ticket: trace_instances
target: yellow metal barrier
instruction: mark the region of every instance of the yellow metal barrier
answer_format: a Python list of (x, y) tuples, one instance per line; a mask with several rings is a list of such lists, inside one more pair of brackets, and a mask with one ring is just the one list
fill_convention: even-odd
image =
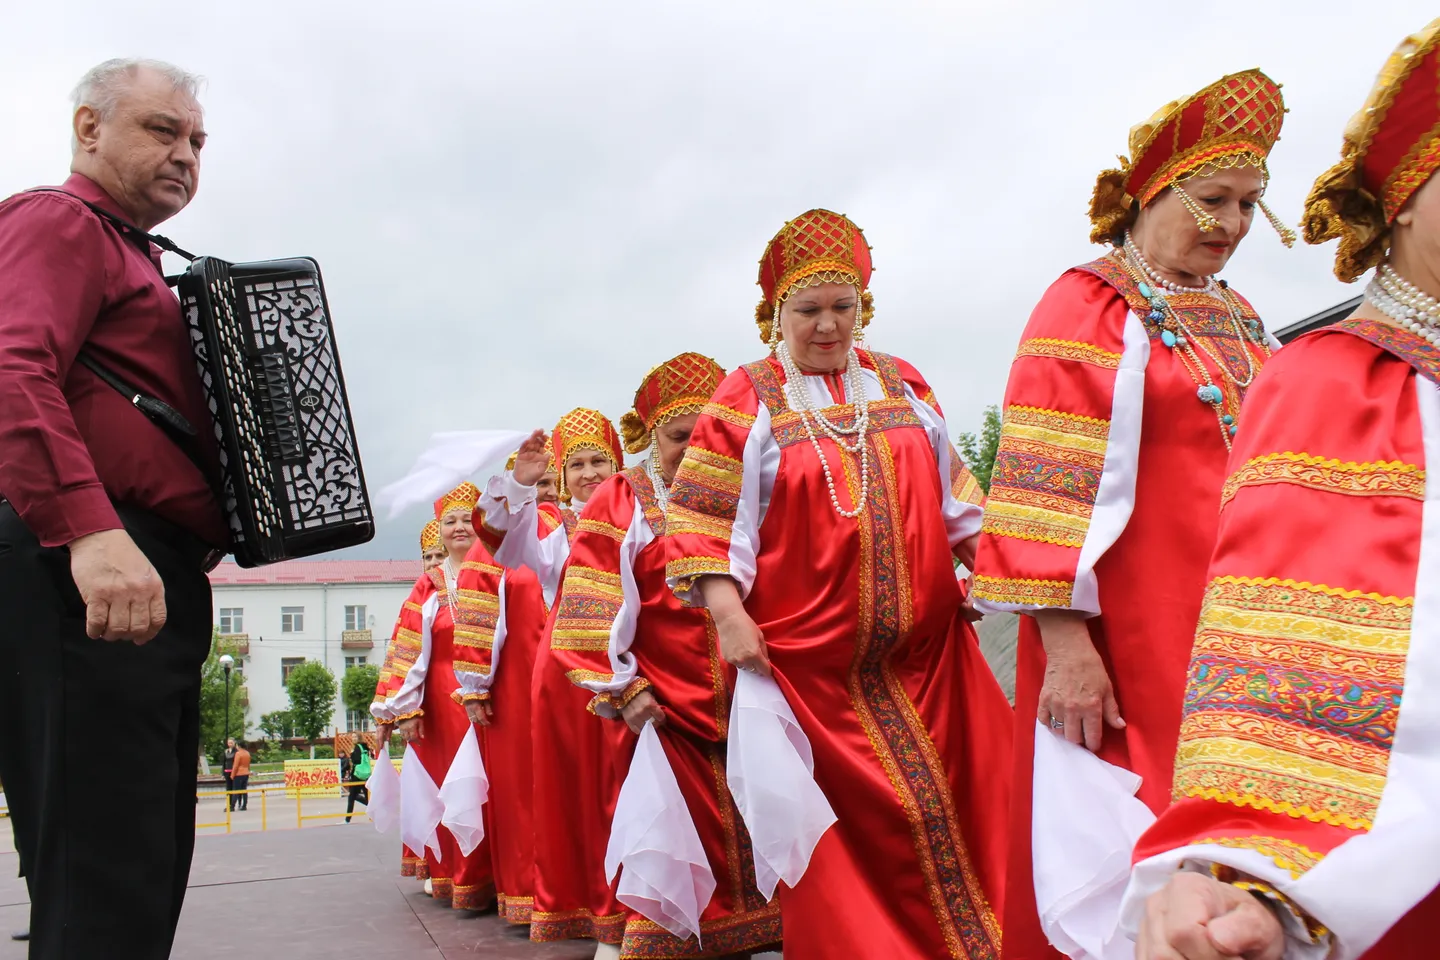
[[(270, 786), (253, 787), (243, 790), (197, 791), (197, 799), (208, 797), (225, 797), (225, 820), (208, 823), (196, 822), (196, 829), (217, 829), (223, 827), (227, 834), (231, 833), (234, 825), (230, 799), (238, 795), (259, 795), (261, 808), (260, 831), (268, 831), (268, 797), (271, 792), (295, 792), (295, 788), (281, 784)], [(369, 821), (368, 804), (364, 811), (305, 814), (303, 809), (306, 795), (311, 790), (307, 789), (298, 792), (293, 798), (296, 805), (296, 829), (303, 828), (306, 821), (340, 819), (348, 816), (352, 818), (364, 816)], [(353, 781), (340, 784), (336, 787), (336, 793), (322, 798), (326, 800), (346, 798), (350, 787), (366, 785), (364, 781)], [(308, 798), (312, 801), (319, 799), (313, 795)]]

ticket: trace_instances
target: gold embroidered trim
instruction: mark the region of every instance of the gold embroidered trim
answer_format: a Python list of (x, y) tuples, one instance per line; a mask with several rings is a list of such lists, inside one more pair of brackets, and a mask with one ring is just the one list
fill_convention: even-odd
[(712, 402), (705, 405), (702, 411), (702, 415), (736, 426), (748, 431), (753, 427), (757, 416), (753, 414), (747, 414), (738, 410), (716, 403)]
[(1354, 462), (1319, 457), (1304, 453), (1284, 452), (1253, 458), (1228, 478), (1222, 490), (1222, 505), (1228, 503), (1242, 487), (1284, 483), (1293, 484), (1324, 492), (1353, 496), (1393, 496), (1419, 500), (1424, 500), (1426, 475), (1423, 467), (1398, 461)]
[(603, 521), (586, 518), (582, 516), (577, 525), (577, 534), (586, 532), (600, 535), (611, 539), (618, 543), (623, 543), (627, 532), (619, 527)]
[(1251, 850), (1268, 858), (1278, 867), (1289, 872), (1294, 879), (1298, 879), (1321, 861), (1324, 855), (1288, 839), (1266, 836), (1246, 836), (1242, 837), (1209, 838), (1196, 841), (1196, 845), (1215, 845), (1234, 849)]
[(975, 595), (995, 603), (1026, 606), (1057, 607), (1066, 607), (1070, 605), (1074, 585), (1072, 581), (1003, 578), (975, 575)]
[(1016, 359), (1024, 357), (1038, 357), (1086, 363), (1106, 369), (1118, 369), (1122, 355), (1105, 350), (1093, 344), (1077, 341), (1049, 338), (1032, 338), (1021, 343), (1016, 355)]

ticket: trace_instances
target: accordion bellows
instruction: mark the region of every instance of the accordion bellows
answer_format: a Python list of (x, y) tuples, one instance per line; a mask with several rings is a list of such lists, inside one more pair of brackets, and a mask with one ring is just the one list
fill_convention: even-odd
[(235, 560), (241, 567), (251, 567), (332, 551), (371, 540), (375, 527), (318, 264), (307, 258), (236, 264), (203, 256), (194, 260), (179, 282), (179, 292), (220, 451), (223, 506), (228, 520)]

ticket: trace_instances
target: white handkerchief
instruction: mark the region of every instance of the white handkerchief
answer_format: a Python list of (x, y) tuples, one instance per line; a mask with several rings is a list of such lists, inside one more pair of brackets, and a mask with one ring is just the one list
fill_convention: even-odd
[(416, 755), (412, 745), (407, 745), (400, 776), (400, 834), (405, 845), (420, 856), (427, 846), (439, 857), (438, 827), (444, 812), (438, 788)]
[(427, 505), (462, 482), (473, 478), (487, 465), (502, 463), (531, 434), (510, 430), (446, 431), (433, 434), (427, 446), (405, 477), (383, 488), (376, 499), (380, 505), (389, 504), (389, 518), (393, 519), (409, 507), (421, 504)]
[(489, 781), (484, 765), (474, 724), (471, 724), (451, 764), (439, 792), (444, 809), (441, 821), (450, 831), (455, 838), (463, 856), (469, 856), (479, 845), (484, 838), (483, 807), (488, 798)]
[(780, 879), (792, 888), (805, 873), (816, 844), (837, 818), (813, 776), (813, 757), (810, 744), (774, 678), (739, 671), (733, 699), (728, 737), (727, 775), (729, 786), (752, 839), (758, 887), (769, 901)]
[(384, 833), (391, 831), (398, 824), (400, 807), (400, 777), (386, 748), (382, 745), (380, 756), (374, 761), (372, 773), (367, 783), (369, 798), (367, 810), (378, 831)]
[(700, 937), (700, 917), (716, 889), (716, 881), (679, 785), (653, 725), (646, 723), (619, 795), (604, 863), (609, 881), (614, 881), (617, 871), (621, 871), (617, 899), (679, 938)]
[(1036, 721), (1032, 813), (1032, 851), (1035, 893), (1042, 928), (1053, 945), (1074, 960), (1134, 960), (1134, 945), (1120, 928), (1122, 898), (1130, 877), (1132, 850), (1140, 837), (1156, 817), (1135, 795), (1142, 781), (1137, 775), (1100, 759), (1091, 752), (1052, 733)]

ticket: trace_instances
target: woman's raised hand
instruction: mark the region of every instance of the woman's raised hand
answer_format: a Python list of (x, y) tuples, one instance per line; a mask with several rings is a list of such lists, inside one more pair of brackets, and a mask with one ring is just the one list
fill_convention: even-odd
[(524, 486), (533, 486), (540, 480), (549, 468), (550, 457), (544, 450), (545, 436), (544, 430), (536, 430), (522, 443), (517, 452), (515, 465), (512, 474), (516, 482)]

